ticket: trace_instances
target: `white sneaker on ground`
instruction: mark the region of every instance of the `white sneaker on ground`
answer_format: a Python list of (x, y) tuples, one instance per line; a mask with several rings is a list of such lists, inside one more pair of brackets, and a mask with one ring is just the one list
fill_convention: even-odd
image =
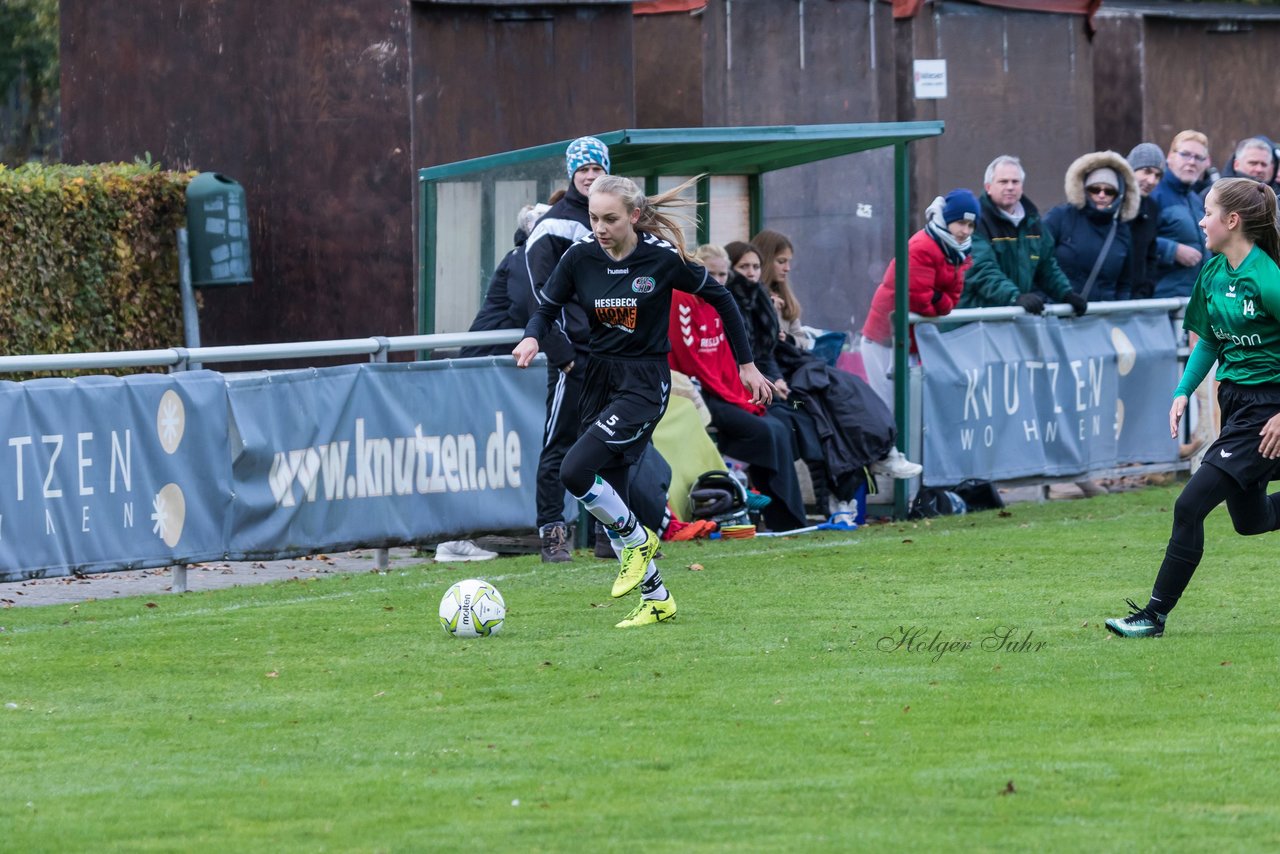
[(435, 556), (436, 562), (465, 562), (489, 560), (497, 557), (497, 553), (478, 547), (474, 541), (467, 540), (449, 541), (438, 544)]
[(872, 473), (885, 475), (897, 479), (909, 479), (919, 476), (923, 469), (922, 465), (909, 461), (898, 449), (893, 448), (884, 459), (874, 462), (870, 468)]

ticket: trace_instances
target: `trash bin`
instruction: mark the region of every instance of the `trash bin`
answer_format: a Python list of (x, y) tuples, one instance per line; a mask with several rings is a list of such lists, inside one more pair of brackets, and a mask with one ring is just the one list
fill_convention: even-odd
[(186, 191), (186, 201), (192, 285), (198, 287), (240, 284), (252, 282), (247, 213), (243, 188), (237, 181), (218, 173), (201, 173), (190, 182)]

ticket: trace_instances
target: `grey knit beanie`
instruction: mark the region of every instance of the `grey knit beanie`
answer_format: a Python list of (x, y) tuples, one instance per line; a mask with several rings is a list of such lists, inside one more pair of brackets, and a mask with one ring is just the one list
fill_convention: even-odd
[(1127, 159), (1130, 166), (1136, 171), (1142, 168), (1153, 168), (1163, 173), (1166, 167), (1166, 158), (1159, 146), (1153, 143), (1144, 142), (1135, 146), (1128, 155)]

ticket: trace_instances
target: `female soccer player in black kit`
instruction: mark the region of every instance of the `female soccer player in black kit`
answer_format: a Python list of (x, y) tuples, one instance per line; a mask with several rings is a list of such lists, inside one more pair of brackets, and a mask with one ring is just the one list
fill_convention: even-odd
[(668, 331), (672, 288), (699, 295), (718, 309), (740, 369), (740, 378), (757, 404), (769, 403), (774, 389), (753, 363), (747, 332), (731, 294), (686, 255), (680, 224), (663, 209), (688, 204), (678, 196), (688, 184), (648, 200), (633, 182), (623, 177), (602, 176), (590, 187), (589, 206), (592, 234), (569, 247), (542, 291), (542, 302), (513, 353), (520, 368), (527, 367), (538, 352), (538, 342), (564, 304), (575, 298), (589, 316), (591, 357), (580, 404), (581, 436), (565, 455), (560, 472), (563, 483), (621, 544), (621, 568), (611, 590), (616, 599), (640, 586), (643, 601), (617, 628), (654, 624), (676, 615), (676, 606), (653, 561), (659, 542), (658, 535), (639, 524), (625, 502), (628, 468), (642, 453), (667, 406), (670, 387)]

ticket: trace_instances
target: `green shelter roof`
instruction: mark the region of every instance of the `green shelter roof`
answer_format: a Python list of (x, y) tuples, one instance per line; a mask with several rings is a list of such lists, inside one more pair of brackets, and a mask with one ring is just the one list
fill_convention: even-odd
[[(610, 148), (611, 172), (623, 175), (752, 175), (941, 135), (944, 126), (942, 121), (677, 129), (625, 129), (595, 135)], [(425, 182), (445, 180), (543, 159), (561, 157), (570, 140), (421, 169), (418, 176)]]

